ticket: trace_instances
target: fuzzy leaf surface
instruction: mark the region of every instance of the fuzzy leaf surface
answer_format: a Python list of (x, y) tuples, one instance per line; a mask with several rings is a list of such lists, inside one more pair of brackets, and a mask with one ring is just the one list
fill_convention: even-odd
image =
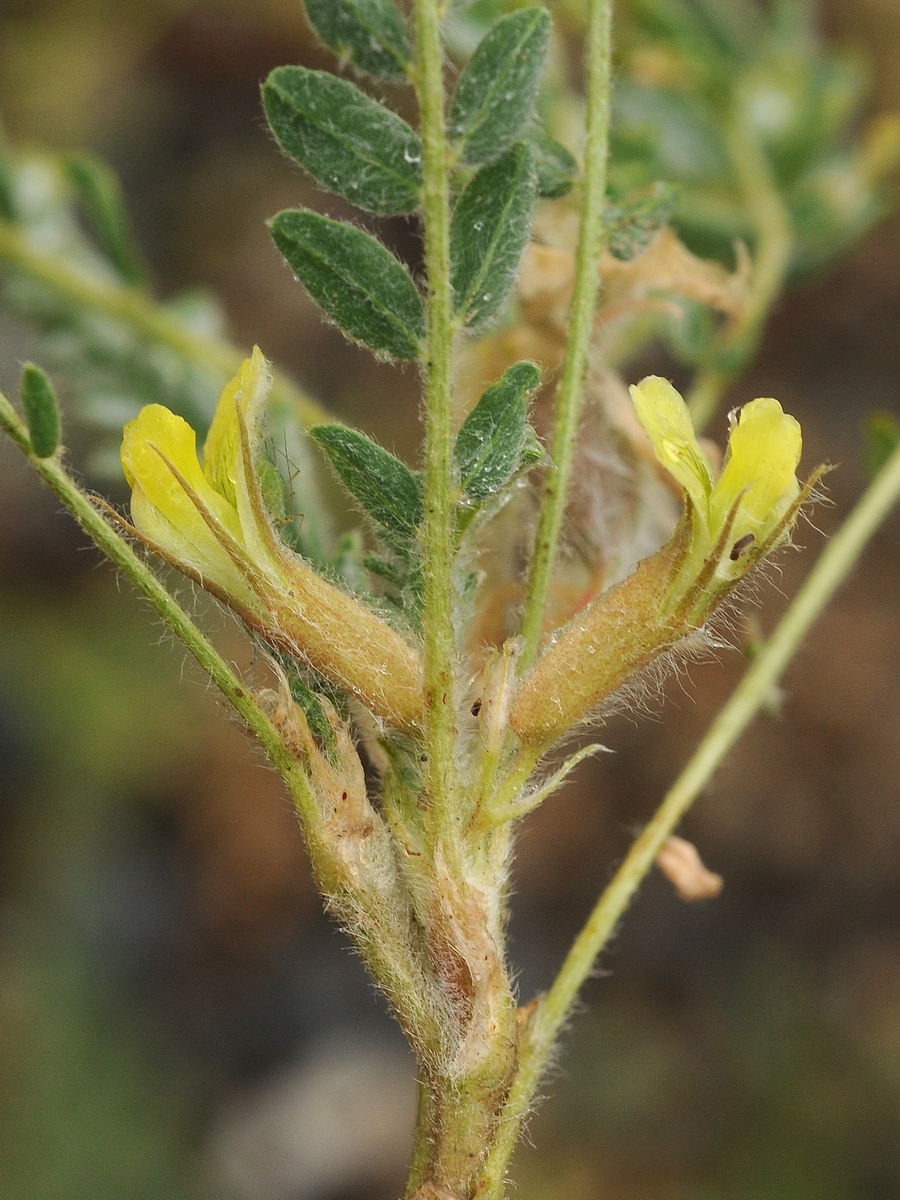
[(397, 115), (364, 94), (358, 87), (329, 73), (296, 66), (283, 66), (271, 71), (261, 91), (267, 120), (281, 147), (325, 187), (363, 209), (380, 214), (405, 214), (417, 208), (422, 178), (422, 149), (418, 134)]
[(335, 221), (308, 210), (284, 210), (268, 223), (276, 246), (315, 301), (348, 338), (369, 348), (378, 356), (408, 361), (418, 359), (425, 332), (424, 309), (419, 291), (406, 268), (375, 238), (351, 225)]
[(309, 23), (322, 41), (340, 55), (349, 59), (357, 68), (377, 77), (394, 80), (403, 80), (412, 57), (411, 47), (402, 15), (391, 0), (304, 0)]
[(540, 382), (540, 370), (533, 362), (523, 361), (509, 368), (500, 379), (486, 390), (463, 424), (456, 439), (454, 452), (465, 499), (476, 506), (497, 493), (522, 469), (523, 451), (526, 445), (528, 399)]
[(421, 477), (388, 451), (361, 433), (342, 425), (318, 425), (310, 429), (310, 435), (327, 456), (336, 475), (366, 513), (389, 533), (412, 539), (423, 518), (423, 493)]
[(471, 328), (481, 328), (497, 313), (512, 286), (522, 251), (528, 238), (535, 196), (535, 177), (531, 150), (526, 143), (518, 143), (499, 159), (479, 170), (468, 183), (458, 199), (451, 220), (451, 278), (454, 294), (454, 311)]
[(23, 368), (20, 384), (20, 398), (33, 451), (40, 458), (47, 458), (54, 454), (59, 445), (61, 434), (61, 418), (55, 393), (49, 379), (43, 370), (31, 363), (26, 363)]
[(337, 743), (334, 730), (329, 720), (319, 695), (303, 678), (297, 671), (288, 669), (286, 672), (291, 696), (304, 712), (311, 732), (324, 749), (327, 756), (334, 766), (338, 764)]
[(461, 162), (471, 164), (485, 163), (497, 157), (524, 134), (534, 116), (534, 107), (549, 40), (551, 25), (549, 13), (544, 8), (528, 7), (499, 20), (482, 40), (461, 74), (453, 98), (448, 119), (449, 135), (458, 145)]

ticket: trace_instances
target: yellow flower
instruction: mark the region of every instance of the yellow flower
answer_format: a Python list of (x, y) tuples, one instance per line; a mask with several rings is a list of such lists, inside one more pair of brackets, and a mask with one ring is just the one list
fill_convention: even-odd
[(714, 559), (714, 576), (721, 581), (733, 582), (786, 536), (794, 519), (800, 487), (795, 474), (802, 450), (801, 428), (794, 418), (784, 413), (777, 399), (761, 398), (748, 403), (734, 416), (724, 467), (718, 480), (714, 482), (711, 465), (697, 439), (687, 406), (675, 388), (667, 381), (653, 375), (630, 389), (636, 412), (659, 461), (679, 483), (688, 497), (692, 542), (682, 578)]
[(146, 406), (124, 429), (121, 456), (126, 479), (132, 489), (131, 510), (135, 528), (167, 558), (213, 591), (220, 591), (254, 611), (260, 606), (240, 567), (240, 552), (246, 553), (251, 561), (265, 559), (269, 534), (268, 523), (261, 505), (255, 503), (254, 486), (247, 478), (240, 449), (239, 419), (243, 419), (252, 438), (268, 393), (269, 379), (265, 360), (257, 347), (222, 393), (204, 448), (202, 469), (198, 460), (195, 431), (181, 418), (159, 404)]
[(808, 494), (817, 474), (801, 489), (795, 474), (802, 449), (800, 427), (773, 398), (757, 399), (744, 406), (734, 418), (724, 468), (716, 481), (711, 462), (698, 442), (685, 401), (668, 381), (651, 376), (630, 389), (636, 413), (653, 446), (657, 459), (681, 486), (685, 496), (685, 517), (667, 544), (637, 565), (633, 573), (581, 610), (561, 630), (523, 682), (510, 712), (510, 725), (526, 743), (548, 747), (580, 721), (603, 708), (622, 687), (665, 654), (689, 642), (743, 576), (788, 536), (803, 497)]
[(124, 429), (121, 456), (126, 478), (132, 489), (131, 513), (136, 531), (152, 549), (233, 608), (250, 628), (281, 650), (303, 659), (337, 685), (352, 693), (378, 716), (400, 728), (415, 728), (422, 716), (421, 668), (417, 652), (371, 610), (326, 580), (281, 542), (266, 512), (255, 463), (271, 377), (264, 357), (257, 347), (223, 390), (199, 462), (194, 431), (184, 420), (161, 405), (148, 405)]

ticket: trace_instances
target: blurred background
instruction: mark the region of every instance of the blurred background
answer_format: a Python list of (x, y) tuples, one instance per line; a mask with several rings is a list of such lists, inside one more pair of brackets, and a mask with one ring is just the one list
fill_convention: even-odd
[[(194, 667), (5, 446), (0, 446), (0, 1198), (33, 1200), (395, 1200), (402, 1185), (414, 1096), (414, 1063), (344, 940), (320, 912), (297, 828), (282, 789)], [(690, 815), (684, 830), (726, 882), (719, 900), (687, 906), (659, 876), (649, 879), (588, 989), (514, 1171), (520, 1200), (896, 1200), (900, 1186), (900, 517), (894, 513), (787, 673), (780, 704), (753, 726)], [(12, 144), (56, 151), (90, 148), (119, 172), (158, 295), (207, 290), (219, 297), (235, 345), (254, 343), (324, 402), (413, 462), (416, 452), (416, 374), (377, 366), (323, 324), (272, 248), (263, 221), (281, 207), (316, 200), (309, 183), (277, 153), (260, 116), (258, 82), (279, 63), (333, 64), (312, 42), (298, 0), (143, 0), (3, 0), (0, 4), (0, 114)], [(829, 460), (828, 497), (758, 599), (758, 619), (767, 630), (865, 483), (863, 420), (874, 410), (900, 410), (900, 222), (888, 217), (838, 264), (803, 279), (777, 307), (756, 365), (735, 389), (733, 403), (773, 394), (803, 423), (806, 467)], [(615, 752), (585, 764), (575, 784), (527, 821), (518, 851), (511, 944), (524, 998), (545, 985), (604, 882), (740, 676), (741, 656), (733, 650), (673, 681), (652, 715), (611, 720), (602, 737)], [(869, 64), (871, 112), (900, 108), (900, 7), (892, 0), (825, 1), (820, 18), (826, 37), (855, 47)], [(0, 314), (0, 387), (15, 395), (20, 362), (38, 351), (29, 324)], [(198, 598), (206, 626), (247, 671), (255, 667), (239, 630)], [(73, 462), (92, 479), (88, 440), (74, 432)]]

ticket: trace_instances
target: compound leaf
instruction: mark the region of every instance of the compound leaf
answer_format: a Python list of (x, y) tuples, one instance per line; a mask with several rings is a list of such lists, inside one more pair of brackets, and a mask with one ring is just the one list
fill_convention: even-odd
[(135, 287), (146, 283), (146, 271), (134, 240), (121, 186), (116, 175), (105, 162), (86, 153), (68, 155), (63, 161), (64, 173), (74, 188), (105, 252), (124, 280)]
[(660, 230), (669, 223), (674, 213), (677, 197), (675, 189), (667, 183), (657, 182), (644, 192), (630, 197), (622, 203), (607, 206), (605, 217), (608, 231), (608, 247), (611, 254), (620, 261), (628, 261), (640, 254), (649, 244)]
[(57, 400), (52, 384), (44, 371), (31, 363), (24, 363), (20, 384), (20, 399), (25, 416), (32, 448), (38, 458), (47, 458), (53, 455), (59, 446), (61, 431), (61, 419)]
[(573, 184), (578, 173), (578, 165), (574, 157), (566, 147), (543, 129), (538, 127), (531, 132), (530, 141), (534, 155), (537, 184), (537, 194), (542, 198), (558, 198), (567, 194)]
[(456, 440), (454, 451), (464, 498), (471, 504), (478, 505), (501, 490), (523, 467), (523, 452), (526, 447), (528, 426), (526, 421), (529, 398), (540, 382), (540, 370), (534, 362), (523, 361), (509, 368), (497, 382), (488, 387), (461, 427)]

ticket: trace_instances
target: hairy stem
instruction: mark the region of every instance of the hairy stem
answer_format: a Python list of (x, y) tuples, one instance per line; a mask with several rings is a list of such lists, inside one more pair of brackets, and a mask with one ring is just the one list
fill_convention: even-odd
[(525, 643), (519, 669), (525, 671), (533, 664), (539, 649), (551, 576), (555, 562), (567, 499), (582, 409), (589, 347), (599, 287), (599, 265), (605, 234), (604, 216), (606, 199), (610, 98), (612, 0), (589, 0), (586, 42), (586, 134), (581, 202), (581, 220), (566, 355), (556, 404), (550, 452), (552, 461), (546, 473), (537, 533), (524, 604), (522, 631)]
[(553, 985), (537, 1004), (521, 1046), (518, 1072), (511, 1088), (503, 1120), (480, 1177), (479, 1200), (501, 1200), (504, 1171), (557, 1038), (578, 993), (661, 848), (728, 753), (770, 696), (772, 689), (809, 630), (856, 563), (869, 539), (900, 497), (900, 452), (898, 448), (827, 546), (789, 608), (724, 707), (720, 710), (700, 745), (667, 794), (653, 818), (637, 838), (573, 944)]
[[(25, 233), (9, 222), (0, 220), (0, 263), (50, 288), (61, 298), (75, 305), (116, 319), (153, 341), (169, 347), (187, 362), (230, 378), (237, 373), (245, 356), (242, 351), (222, 340), (200, 336), (143, 291), (106, 279), (93, 278), (62, 260), (42, 254), (33, 248)], [(331, 421), (329, 413), (284, 376), (276, 373), (273, 379), (273, 399), (284, 404), (304, 426)]]
[(416, 78), (423, 150), (423, 209), (427, 288), (427, 359), (425, 365), (425, 513), (422, 536), (425, 564), (424, 620), (425, 682), (428, 716), (427, 775), (433, 828), (445, 832), (456, 790), (454, 763), (455, 727), (454, 694), (455, 658), (452, 574), (453, 547), (452, 458), (452, 299), (450, 268), (448, 160), (444, 110), (444, 89), (439, 7), (435, 0), (415, 0), (414, 9), (418, 51)]

